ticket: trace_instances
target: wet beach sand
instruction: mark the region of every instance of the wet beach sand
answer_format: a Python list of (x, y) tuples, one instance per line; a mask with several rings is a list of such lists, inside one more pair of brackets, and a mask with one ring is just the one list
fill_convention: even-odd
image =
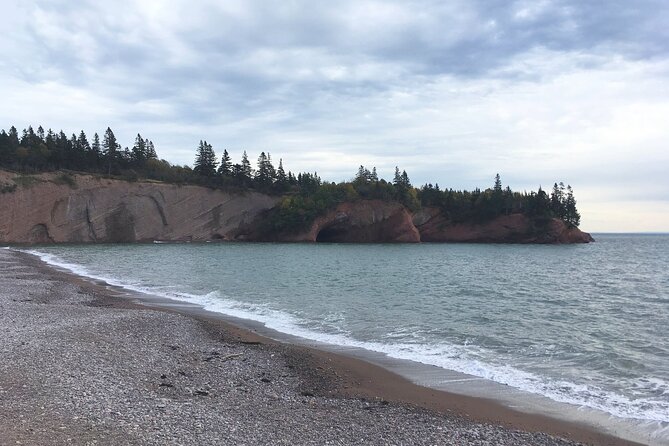
[(120, 444), (155, 445), (225, 444), (320, 445), (324, 444), (435, 445), (619, 445), (634, 444), (573, 423), (514, 411), (494, 401), (458, 395), (419, 386), (380, 367), (355, 358), (311, 348), (278, 342), (215, 317), (178, 310), (149, 308), (110, 289), (57, 270), (27, 254), (0, 249), (0, 445)]

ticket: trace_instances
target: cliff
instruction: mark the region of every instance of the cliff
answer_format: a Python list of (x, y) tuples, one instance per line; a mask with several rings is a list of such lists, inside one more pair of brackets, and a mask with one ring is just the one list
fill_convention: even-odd
[(484, 224), (452, 223), (437, 208), (425, 208), (413, 214), (399, 203), (369, 200), (342, 203), (314, 221), (303, 230), (286, 233), (273, 233), (264, 223), (280, 198), (254, 192), (228, 192), (196, 186), (183, 186), (153, 182), (128, 182), (85, 175), (43, 174), (35, 176), (19, 176), (13, 173), (0, 171), (0, 211), (0, 243), (59, 243), (177, 241), (238, 240), (257, 241), (320, 242), (477, 242), (500, 243), (586, 243), (592, 241), (590, 235), (575, 228), (568, 228), (562, 221), (554, 219), (536, 222), (520, 214), (502, 216)]
[(566, 244), (581, 243), (588, 243), (594, 241), (591, 235), (576, 228), (569, 228), (563, 221), (556, 219), (533, 220), (521, 214), (503, 215), (483, 224), (461, 223), (455, 223), (448, 220), (437, 208), (426, 208), (414, 214), (413, 222), (421, 234), (421, 241), (428, 242), (511, 243), (562, 243)]
[(61, 174), (42, 174), (37, 176), (23, 177), (0, 171), (0, 185), (19, 184), (15, 191), (0, 194), (0, 243), (113, 242), (136, 242), (158, 240), (183, 241), (199, 241), (236, 238), (240, 229), (254, 221), (260, 213), (274, 206), (278, 198), (252, 192), (243, 194), (231, 193), (199, 187), (147, 182), (130, 182), (98, 178), (87, 175), (74, 175), (66, 178)]

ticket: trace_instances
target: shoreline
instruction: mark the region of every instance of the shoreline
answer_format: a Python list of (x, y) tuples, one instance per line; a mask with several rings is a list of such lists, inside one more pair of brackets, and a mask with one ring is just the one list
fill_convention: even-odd
[(196, 311), (183, 305), (155, 305), (145, 302), (140, 298), (124, 296), (108, 288), (79, 276), (59, 270), (28, 254), (12, 252), (14, 256), (44, 275), (67, 283), (79, 290), (94, 296), (95, 307), (110, 311), (138, 310), (180, 315), (197, 322), (211, 338), (222, 340), (238, 347), (257, 346), (283, 358), (303, 380), (301, 395), (307, 397), (325, 398), (345, 401), (363, 402), (373, 408), (387, 407), (407, 409), (471, 423), (485, 423), (510, 432), (520, 431), (553, 435), (588, 444), (599, 445), (623, 445), (638, 444), (597, 431), (591, 427), (536, 414), (528, 414), (508, 407), (495, 400), (462, 395), (420, 386), (380, 366), (355, 357), (308, 346), (283, 343), (265, 336), (252, 329), (241, 327), (230, 322), (229, 318), (202, 310)]

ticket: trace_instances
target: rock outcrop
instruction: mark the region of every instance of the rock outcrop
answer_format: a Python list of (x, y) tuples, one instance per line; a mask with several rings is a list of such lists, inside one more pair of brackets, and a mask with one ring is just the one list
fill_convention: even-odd
[(129, 182), (84, 175), (64, 176), (58, 173), (21, 177), (9, 172), (0, 171), (0, 199), (0, 243), (57, 243), (181, 241), (240, 240), (250, 241), (394, 243), (443, 242), (521, 243), (588, 243), (593, 238), (576, 228), (568, 228), (563, 221), (555, 219), (536, 221), (519, 214), (502, 216), (483, 224), (453, 223), (438, 208), (426, 208), (412, 214), (401, 203), (369, 200), (341, 203), (334, 209), (319, 217), (304, 230), (286, 233), (268, 233), (263, 221), (281, 199), (256, 192), (234, 193), (194, 186), (184, 186), (154, 182)]
[(420, 242), (420, 234), (412, 221), (412, 216), (405, 207), (398, 203), (375, 200), (365, 200), (353, 202), (342, 203), (313, 222), (308, 229), (294, 234), (271, 234), (259, 237), (263, 239), (296, 242), (333, 242), (366, 243), (415, 243)]
[(583, 232), (577, 228), (570, 228), (562, 221), (558, 219), (550, 219), (535, 221), (521, 214), (503, 215), (483, 224), (463, 223), (453, 223), (436, 208), (427, 208), (415, 213), (413, 220), (421, 235), (421, 241), (428, 242), (513, 243), (567, 243), (586, 243), (594, 241), (590, 234)]
[[(87, 175), (73, 175), (71, 184), (59, 180), (59, 174), (44, 174), (30, 178), (30, 184), (18, 187), (13, 192), (0, 194), (0, 243), (27, 243), (140, 242), (156, 240), (181, 241), (227, 240), (236, 239), (240, 229), (254, 221), (259, 214), (275, 205), (278, 198), (253, 192), (241, 194), (224, 192), (196, 186), (183, 186), (150, 182), (131, 182), (97, 178)], [(0, 171), (0, 183), (12, 184), (16, 175)]]

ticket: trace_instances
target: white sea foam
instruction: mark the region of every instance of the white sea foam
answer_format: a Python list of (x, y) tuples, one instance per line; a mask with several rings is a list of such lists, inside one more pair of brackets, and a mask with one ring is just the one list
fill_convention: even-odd
[[(532, 393), (542, 395), (556, 401), (599, 410), (620, 418), (665, 423), (669, 422), (669, 401), (651, 400), (646, 398), (632, 399), (597, 387), (550, 379), (507, 365), (497, 364), (483, 358), (491, 358), (493, 354), (473, 344), (457, 345), (442, 343), (438, 344), (369, 342), (355, 339), (343, 333), (328, 333), (310, 328), (308, 323), (291, 314), (262, 305), (241, 302), (221, 295), (217, 290), (202, 295), (170, 291), (149, 287), (134, 283), (128, 283), (113, 277), (93, 273), (83, 266), (67, 262), (54, 255), (34, 250), (23, 251), (36, 255), (48, 264), (67, 270), (78, 275), (105, 282), (110, 285), (124, 288), (131, 291), (193, 303), (207, 310), (259, 322), (271, 329), (310, 340), (337, 345), (360, 348), (385, 354), (393, 358), (408, 360), (431, 365), (486, 379)], [(654, 388), (669, 389), (669, 383), (652, 378)]]

